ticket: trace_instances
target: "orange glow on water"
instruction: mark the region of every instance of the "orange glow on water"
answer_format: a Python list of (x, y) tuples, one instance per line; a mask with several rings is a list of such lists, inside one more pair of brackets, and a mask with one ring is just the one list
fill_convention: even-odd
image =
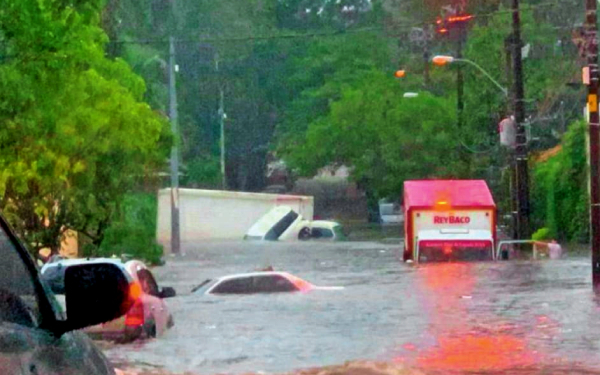
[(483, 336), (467, 335), (462, 337), (440, 338), (438, 346), (418, 358), (418, 364), (424, 368), (468, 371), (487, 370), (501, 370), (519, 367), (529, 367), (537, 362), (536, 355), (527, 349), (525, 343), (519, 339), (509, 335)]
[[(478, 273), (474, 264), (468, 263), (445, 263), (443, 264), (427, 265), (419, 270), (421, 278), (415, 292), (419, 294), (423, 308), (427, 313), (429, 320), (428, 333), (434, 336), (435, 341), (433, 345), (429, 343), (422, 347), (417, 343), (407, 343), (402, 348), (405, 354), (395, 359), (399, 364), (411, 359), (417, 367), (426, 371), (437, 371), (478, 373), (482, 371), (509, 371), (518, 368), (529, 368), (539, 363), (543, 355), (530, 348), (525, 340), (512, 334), (516, 326), (497, 316), (491, 311), (480, 317), (485, 324), (479, 323), (469, 318), (469, 310), (473, 300), (486, 297), (477, 294)], [(537, 316), (538, 327), (547, 322), (547, 316)]]

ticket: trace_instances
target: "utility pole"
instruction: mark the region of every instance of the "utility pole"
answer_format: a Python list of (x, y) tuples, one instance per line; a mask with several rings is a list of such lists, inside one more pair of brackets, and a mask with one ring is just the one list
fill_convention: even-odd
[(530, 238), (529, 217), (530, 212), (529, 197), (528, 149), (525, 123), (525, 115), (523, 77), (522, 54), (521, 49), (522, 45), (521, 36), (520, 23), (519, 0), (512, 0), (513, 50), (514, 94), (514, 111), (516, 130), (516, 172), (517, 204), (517, 233), (519, 239), (526, 239)]
[[(519, 220), (518, 209), (518, 197), (517, 190), (516, 157), (515, 152), (511, 150), (508, 156), (510, 172), (510, 202), (511, 224), (511, 237), (515, 239), (519, 238), (518, 225)], [(514, 100), (513, 71), (513, 60), (512, 56), (513, 48), (513, 35), (511, 34), (505, 38), (505, 65), (508, 91), (507, 114), (511, 117), (511, 107)]]
[[(461, 64), (458, 64), (456, 72), (458, 73), (456, 78), (457, 82), (457, 124), (459, 129), (462, 129), (464, 122), (464, 80), (462, 68)], [(459, 22), (458, 25), (458, 36), (456, 57), (459, 59), (463, 59), (463, 45), (466, 34), (465, 30), (465, 26), (463, 22)]]
[(592, 268), (593, 284), (594, 290), (600, 289), (600, 179), (600, 119), (598, 111), (598, 94), (599, 82), (598, 59), (597, 20), (597, 0), (586, 0), (586, 23), (585, 32), (586, 48), (589, 71), (588, 102), (587, 106), (589, 117), (589, 140), (590, 162), (590, 200), (592, 256)]
[(424, 70), (424, 84), (426, 89), (430, 89), (430, 60), (431, 56), (429, 43), (430, 33), (429, 25), (426, 23), (423, 27), (423, 48)]
[(180, 250), (179, 191), (179, 160), (178, 141), (177, 108), (176, 85), (175, 40), (171, 36), (169, 40), (169, 116), (171, 123), (171, 129), (174, 136), (174, 140), (171, 151), (170, 163), (171, 185), (171, 252), (179, 255)]
[[(222, 81), (218, 74), (219, 85), (219, 106), (218, 113), (220, 128), (220, 166), (222, 181), (221, 186), (223, 190), (227, 190), (227, 185), (225, 163), (225, 138), (224, 125), (226, 116), (224, 110), (224, 93)], [(215, 69), (217, 73), (219, 73), (219, 56), (216, 52), (215, 61)]]

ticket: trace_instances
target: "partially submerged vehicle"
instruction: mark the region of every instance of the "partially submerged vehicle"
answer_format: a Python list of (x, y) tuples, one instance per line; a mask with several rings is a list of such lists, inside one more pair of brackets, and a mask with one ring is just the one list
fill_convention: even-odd
[(69, 310), (66, 314), (41, 277), (38, 268), (27, 250), (0, 213), (0, 273), (0, 343), (0, 374), (46, 374), (50, 375), (69, 374), (114, 375), (115, 369), (100, 349), (80, 329), (116, 319), (124, 314), (134, 302), (130, 293), (132, 280), (120, 265), (107, 261), (92, 262), (71, 267), (64, 273), (64, 285), (65, 303)]
[(405, 234), (404, 261), (412, 260), (416, 262), (429, 261), (470, 260), (495, 260), (496, 224), (496, 206), (486, 182), (482, 180), (421, 180), (417, 181), (404, 181), (404, 200)]
[(90, 259), (65, 259), (45, 264), (41, 270), (42, 279), (47, 282), (51, 289), (57, 296), (60, 302), (64, 293), (64, 275), (70, 267), (91, 263), (108, 262), (118, 266), (132, 279), (131, 292), (134, 302), (125, 315), (111, 321), (85, 328), (85, 332), (94, 337), (124, 341), (129, 341), (143, 337), (149, 338), (162, 335), (166, 330), (175, 324), (164, 299), (175, 296), (176, 292), (173, 288), (167, 287), (159, 288), (150, 270), (141, 261), (135, 260), (124, 262), (118, 259), (106, 258)]
[(309, 292), (315, 290), (340, 290), (344, 287), (328, 287), (316, 286), (307, 281), (286, 272), (268, 271), (255, 272), (230, 275), (214, 279), (209, 279), (192, 289), (193, 294), (215, 295), (226, 294), (249, 294), (272, 293)]
[(307, 220), (288, 206), (279, 206), (272, 209), (262, 217), (249, 229), (244, 238), (252, 240), (288, 241), (293, 240), (324, 240), (337, 241), (346, 239), (342, 227), (339, 223), (333, 221), (319, 220), (313, 221)]

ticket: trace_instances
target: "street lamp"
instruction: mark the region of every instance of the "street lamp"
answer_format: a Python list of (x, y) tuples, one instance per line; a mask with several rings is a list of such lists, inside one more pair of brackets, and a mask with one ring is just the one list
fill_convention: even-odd
[[(523, 107), (518, 107), (524, 102), (521, 88), (521, 96), (517, 91), (515, 101), (519, 106), (515, 104), (515, 113), (521, 116), (516, 116), (516, 138), (517, 142), (515, 154), (515, 160), (514, 177), (516, 181), (516, 197), (513, 198), (516, 209), (515, 227), (516, 231), (516, 238), (520, 237), (523, 239), (528, 235), (529, 229), (528, 219), (529, 211), (529, 200), (527, 150), (525, 129), (522, 124), (523, 112)], [(437, 55), (432, 58), (433, 65), (442, 66), (455, 62), (463, 62), (475, 67), (482, 73), (497, 87), (502, 91), (504, 95), (508, 98), (509, 94), (507, 89), (501, 85), (486, 71), (480, 66), (471, 60), (443, 55)], [(518, 60), (520, 63), (520, 55)], [(597, 277), (600, 281), (600, 276)]]
[(442, 66), (456, 62), (461, 62), (466, 63), (475, 67), (487, 77), (496, 86), (502, 91), (504, 95), (508, 97), (508, 90), (499, 83), (486, 71), (480, 66), (474, 62), (470, 60), (462, 58), (456, 58), (452, 56), (442, 55), (437, 55), (432, 58), (432, 63), (438, 66)]

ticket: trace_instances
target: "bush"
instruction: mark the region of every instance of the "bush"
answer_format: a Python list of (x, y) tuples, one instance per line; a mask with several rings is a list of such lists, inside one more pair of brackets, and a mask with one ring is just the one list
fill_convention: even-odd
[(182, 180), (182, 184), (189, 186), (193, 186), (197, 188), (215, 188), (221, 185), (220, 159), (217, 157), (200, 158), (190, 161), (187, 165), (187, 173)]
[(532, 236), (532, 240), (537, 241), (541, 241), (550, 240), (553, 236), (549, 228), (544, 227), (539, 229), (535, 232), (534, 232)]
[(548, 228), (550, 234), (555, 235), (562, 240), (582, 242), (589, 241), (589, 205), (586, 151), (586, 124), (581, 121), (572, 124), (563, 137), (561, 151), (549, 159), (534, 165), (532, 183), (532, 205), (533, 211), (532, 222), (535, 226)]
[(111, 223), (97, 252), (98, 256), (129, 255), (136, 259), (141, 259), (150, 264), (160, 264), (163, 251), (162, 247), (155, 242), (156, 231), (157, 205), (156, 196), (149, 194), (137, 194), (127, 196), (123, 203), (119, 217)]

